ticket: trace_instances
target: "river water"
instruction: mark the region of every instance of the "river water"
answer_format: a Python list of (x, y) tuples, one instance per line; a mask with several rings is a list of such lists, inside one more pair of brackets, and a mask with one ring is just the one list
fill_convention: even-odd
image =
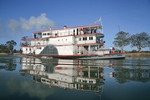
[(105, 60), (80, 60), (58, 59), (44, 58), (13, 56), (0, 56), (0, 100), (150, 100), (150, 58), (135, 58), (117, 59)]

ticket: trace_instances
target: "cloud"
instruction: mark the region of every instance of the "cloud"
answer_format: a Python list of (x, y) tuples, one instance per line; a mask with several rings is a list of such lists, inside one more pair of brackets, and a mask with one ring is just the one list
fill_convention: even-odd
[(6, 37), (8, 36), (4, 33), (6, 33), (4, 23), (3, 25), (1, 18), (0, 21), (0, 37)]
[(39, 29), (37, 30), (42, 29), (49, 29), (50, 27), (54, 28), (55, 27), (55, 23), (51, 20), (47, 18), (45, 13), (42, 14), (36, 18), (37, 17), (32, 16), (28, 19), (30, 20), (23, 19), (25, 18), (20, 18), (20, 20), (22, 24), (22, 29), (29, 31), (35, 29)]
[(16, 34), (14, 35), (19, 34), (23, 34), (25, 30), (26, 31), (39, 30), (44, 29), (42, 30), (47, 29), (51, 28), (49, 27), (54, 28), (55, 26), (55, 22), (50, 19), (46, 16), (46, 13), (42, 13), (41, 15), (37, 17), (33, 16), (32, 15), (29, 19), (21, 18), (17, 21), (18, 20), (13, 19), (9, 20), (7, 24), (8, 25), (4, 25), (1, 20), (0, 18), (0, 36), (7, 37), (5, 36), (7, 35), (2, 33)]
[(22, 34), (23, 32), (21, 28), (21, 24), (15, 20), (13, 19), (11, 19), (7, 25), (7, 26), (12, 32), (13, 33), (16, 35), (17, 34)]

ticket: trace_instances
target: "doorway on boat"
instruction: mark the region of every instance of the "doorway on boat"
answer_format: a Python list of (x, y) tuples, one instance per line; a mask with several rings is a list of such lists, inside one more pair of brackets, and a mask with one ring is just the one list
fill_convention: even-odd
[(90, 54), (91, 46), (87, 45), (86, 46), (80, 45), (82, 46), (78, 46), (77, 49), (78, 54), (85, 54), (83, 55), (87, 54)]
[(88, 46), (83, 46), (81, 45), (77, 47), (77, 53), (80, 54), (87, 54), (88, 52)]
[(87, 54), (88, 54), (88, 46), (83, 46), (84, 48), (84, 52), (82, 53)]

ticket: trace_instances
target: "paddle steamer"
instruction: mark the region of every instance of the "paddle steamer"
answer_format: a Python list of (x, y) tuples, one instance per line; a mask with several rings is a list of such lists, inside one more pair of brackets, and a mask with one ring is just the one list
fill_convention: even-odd
[(114, 48), (110, 49), (104, 49), (105, 47), (105, 41), (103, 40), (104, 36), (103, 32), (102, 31), (102, 26), (100, 25), (88, 25), (86, 26), (70, 27), (64, 26), (64, 28), (58, 29), (49, 29), (51, 30), (33, 32), (33, 37), (31, 38), (27, 37), (23, 37), (22, 40), (23, 41), (21, 44), (22, 49), (22, 53), (23, 55), (36, 56), (41, 56), (59, 58), (68, 58), (87, 59), (100, 59), (119, 58), (124, 58), (126, 54), (122, 53), (115, 52)]

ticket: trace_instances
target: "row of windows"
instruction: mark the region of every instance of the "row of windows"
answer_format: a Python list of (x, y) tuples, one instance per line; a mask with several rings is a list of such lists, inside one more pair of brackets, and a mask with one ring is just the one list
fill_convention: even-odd
[[(29, 51), (27, 50), (31, 51), (31, 48), (26, 48), (26, 51)], [(41, 47), (37, 47), (37, 49), (43, 49)]]
[[(79, 41), (84, 40), (88, 40), (88, 37), (82, 37), (84, 38), (79, 38)], [(93, 37), (89, 37), (89, 40), (93, 40)]]
[(45, 35), (52, 35), (52, 33), (43, 33), (43, 37)]
[[(78, 81), (79, 82), (88, 83), (88, 81), (86, 80), (82, 80), (82, 82), (80, 78)], [(89, 81), (89, 83), (93, 83), (93, 81)]]
[(67, 39), (58, 39), (58, 41), (67, 41)]
[(41, 49), (41, 47), (37, 47), (37, 49)]

